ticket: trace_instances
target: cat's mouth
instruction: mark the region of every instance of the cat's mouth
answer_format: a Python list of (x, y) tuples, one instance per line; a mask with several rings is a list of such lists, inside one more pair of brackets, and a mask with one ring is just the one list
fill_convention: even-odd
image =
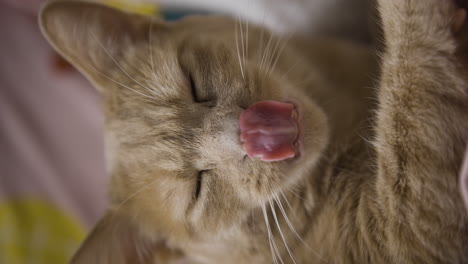
[(241, 140), (243, 148), (249, 157), (271, 162), (276, 161), (280, 161), (288, 159), (296, 158), (300, 155), (301, 141), (300, 139), (301, 135), (300, 117), (298, 109), (296, 105), (289, 102), (267, 101), (262, 101), (252, 105), (241, 114), (240, 121)]

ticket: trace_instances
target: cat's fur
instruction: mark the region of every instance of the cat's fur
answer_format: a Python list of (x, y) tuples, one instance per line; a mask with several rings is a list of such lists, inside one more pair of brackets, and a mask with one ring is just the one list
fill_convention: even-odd
[[(83, 72), (102, 94), (110, 165), (112, 205), (74, 258), (73, 263), (150, 263), (155, 251), (160, 263), (168, 263), (179, 256), (184, 256), (192, 263), (273, 263), (273, 254), (286, 263), (293, 263), (287, 248), (297, 263), (468, 263), (468, 219), (459, 190), (458, 173), (461, 166), (468, 128), (468, 92), (463, 67), (465, 63), (457, 54), (459, 45), (453, 30), (457, 9), (452, 1), (430, 0), (381, 0), (380, 7), (386, 47), (380, 64), (369, 48), (327, 39), (302, 40), (294, 38), (273, 52), (278, 39), (250, 24), (248, 37), (243, 23), (243, 37), (236, 21), (220, 17), (191, 17), (170, 25), (150, 18), (128, 14), (92, 3), (52, 1), (43, 8), (40, 19), (43, 32), (56, 49)], [(239, 140), (239, 115), (247, 106), (262, 100), (294, 100), (301, 109), (304, 132), (302, 155), (297, 159), (268, 163), (246, 157)], [(193, 75), (199, 103), (194, 102), (187, 75)], [(195, 196), (199, 171), (204, 171), (199, 197)], [(270, 244), (262, 208), (266, 210), (273, 243)], [(244, 65), (241, 40), (247, 43), (248, 51)], [(284, 211), (301, 240), (297, 238), (285, 219)]]

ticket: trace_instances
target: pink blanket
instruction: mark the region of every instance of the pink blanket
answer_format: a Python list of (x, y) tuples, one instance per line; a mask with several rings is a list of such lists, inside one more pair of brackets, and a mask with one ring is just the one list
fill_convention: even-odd
[(89, 228), (93, 226), (107, 205), (106, 191), (107, 179), (104, 162), (102, 128), (102, 117), (99, 109), (99, 95), (75, 70), (58, 65), (56, 55), (45, 41), (38, 28), (34, 10), (38, 9), (34, 3), (14, 0), (18, 4), (24, 4), (24, 8), (0, 1), (0, 177), (0, 263), (65, 263), (84, 237)]

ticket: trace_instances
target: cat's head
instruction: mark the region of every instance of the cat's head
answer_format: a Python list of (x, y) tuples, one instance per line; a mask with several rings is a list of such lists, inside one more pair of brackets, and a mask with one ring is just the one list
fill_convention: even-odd
[[(300, 86), (306, 78), (315, 78), (303, 59), (285, 41), (281, 41), (266, 30), (227, 18), (212, 16), (193, 16), (174, 23), (166, 23), (155, 18), (129, 14), (93, 3), (69, 1), (55, 1), (47, 4), (42, 10), (40, 21), (43, 32), (52, 45), (87, 77), (102, 94), (104, 111), (106, 116), (106, 141), (108, 149), (109, 171), (112, 175), (111, 184), (112, 204), (107, 214), (90, 237), (82, 251), (91, 250), (92, 246), (100, 247), (100, 256), (121, 254), (127, 257), (134, 253), (126, 253), (122, 243), (132, 243), (137, 246), (142, 236), (149, 242), (161, 237), (175, 241), (195, 241), (242, 231), (243, 224), (251, 212), (306, 178), (327, 143), (327, 127), (325, 115)], [(272, 134), (285, 126), (273, 123), (269, 132), (259, 138), (241, 139), (240, 116), (244, 115), (244, 135), (255, 130), (254, 118), (263, 119), (264, 126), (259, 129), (268, 130), (268, 119), (291, 122), (300, 129), (295, 132), (291, 158), (284, 158), (277, 143), (283, 139)], [(280, 161), (269, 162), (253, 157), (258, 148), (267, 148), (268, 144), (253, 146), (260, 140), (271, 140)], [(105, 252), (106, 246), (121, 248), (113, 253)], [(259, 154), (264, 154), (269, 150), (263, 149)], [(81, 253), (92, 257), (92, 253)], [(291, 68), (300, 63), (296, 70)], [(317, 86), (321, 84), (317, 76)]]

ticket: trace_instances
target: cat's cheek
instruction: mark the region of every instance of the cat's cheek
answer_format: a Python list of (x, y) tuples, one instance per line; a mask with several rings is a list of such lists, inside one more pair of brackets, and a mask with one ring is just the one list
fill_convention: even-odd
[[(169, 179), (167, 183), (163, 182), (158, 187), (158, 192), (160, 196), (162, 201), (166, 201), (163, 204), (168, 212), (171, 212), (173, 218), (177, 221), (181, 222), (185, 221), (187, 209), (192, 199), (192, 188), (191, 184), (183, 184), (183, 186), (179, 183)], [(172, 185), (171, 189), (166, 187)]]
[(302, 168), (312, 160), (317, 160), (321, 153), (328, 143), (329, 129), (328, 120), (326, 115), (324, 112), (316, 103), (307, 101), (301, 101), (301, 125), (302, 127), (299, 147), (301, 155), (297, 161), (303, 163)]

